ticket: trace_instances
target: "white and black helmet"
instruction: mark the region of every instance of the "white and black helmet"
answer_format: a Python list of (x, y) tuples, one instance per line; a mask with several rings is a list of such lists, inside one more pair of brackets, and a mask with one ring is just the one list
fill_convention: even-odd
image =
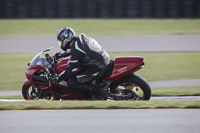
[(60, 48), (65, 51), (68, 49), (69, 49), (69, 44), (70, 44), (72, 40), (77, 38), (76, 34), (73, 29), (68, 27), (65, 27), (63, 28), (58, 32), (57, 37), (58, 43)]

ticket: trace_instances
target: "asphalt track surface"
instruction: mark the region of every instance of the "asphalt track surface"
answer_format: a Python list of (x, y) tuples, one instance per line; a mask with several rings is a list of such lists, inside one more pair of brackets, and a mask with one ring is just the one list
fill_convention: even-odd
[(1, 133), (56, 133), (54, 132), (63, 133), (100, 133), (190, 133), (199, 133), (200, 129), (200, 109), (136, 109), (134, 110), (72, 110), (36, 111), (0, 111), (0, 127)]
[[(138, 36), (92, 36), (109, 52), (199, 52), (200, 50), (200, 35), (142, 35)], [(56, 36), (54, 37), (0, 37), (0, 53), (37, 53), (49, 47), (54, 46), (56, 48), (52, 51), (55, 52), (61, 51), (57, 43)]]

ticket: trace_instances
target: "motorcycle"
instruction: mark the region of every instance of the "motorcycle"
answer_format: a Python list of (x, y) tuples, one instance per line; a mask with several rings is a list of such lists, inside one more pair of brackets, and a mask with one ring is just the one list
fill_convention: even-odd
[[(58, 82), (52, 82), (52, 79), (57, 76), (67, 68), (69, 61), (69, 57), (62, 58), (57, 60), (55, 56), (50, 56), (49, 51), (54, 47), (51, 47), (39, 53), (29, 62), (25, 71), (26, 79), (24, 82), (22, 89), (22, 94), (25, 100), (37, 100), (41, 99), (50, 100), (96, 100), (95, 96), (86, 95), (83, 91), (74, 91), (69, 89), (67, 82), (70, 79), (66, 79)], [(104, 100), (112, 99), (113, 100), (149, 100), (151, 96), (151, 89), (148, 83), (145, 79), (138, 75), (134, 74), (137, 71), (144, 67), (144, 58), (137, 56), (132, 56), (128, 57), (117, 57), (113, 60), (109, 61), (111, 62), (109, 68), (104, 76), (100, 79), (91, 81), (91, 84), (97, 88), (100, 88), (104, 93), (101, 99)], [(77, 75), (84, 71), (85, 68), (83, 66), (79, 66), (77, 71)]]

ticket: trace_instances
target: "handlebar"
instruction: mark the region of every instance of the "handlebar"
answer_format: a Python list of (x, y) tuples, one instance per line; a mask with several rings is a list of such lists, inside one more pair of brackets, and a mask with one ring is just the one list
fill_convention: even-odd
[(51, 56), (47, 53), (48, 54), (45, 54), (46, 59), (53, 67), (57, 62), (58, 61), (55, 56)]

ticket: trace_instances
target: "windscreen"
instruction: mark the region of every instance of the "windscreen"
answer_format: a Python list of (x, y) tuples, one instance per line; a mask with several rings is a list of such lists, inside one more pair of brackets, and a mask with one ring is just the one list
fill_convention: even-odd
[(31, 60), (30, 65), (30, 66), (35, 65), (39, 65), (45, 68), (49, 67), (50, 65), (50, 64), (43, 55), (44, 54), (47, 52), (48, 52), (53, 48), (55, 47), (51, 47), (51, 48), (46, 49), (43, 51), (39, 53)]

